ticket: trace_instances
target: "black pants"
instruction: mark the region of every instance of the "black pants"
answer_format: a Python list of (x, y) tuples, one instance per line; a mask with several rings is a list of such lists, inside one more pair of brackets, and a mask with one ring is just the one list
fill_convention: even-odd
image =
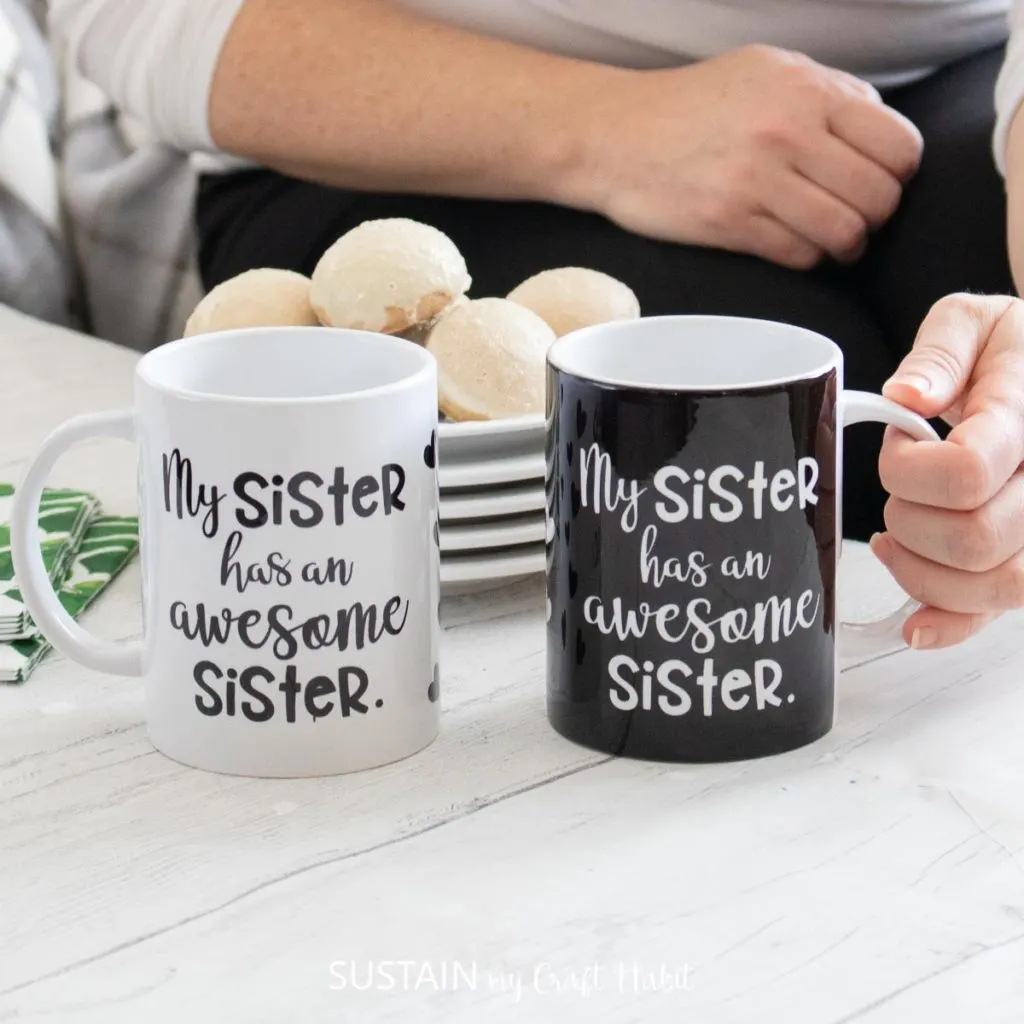
[[(447, 233), (463, 252), (473, 277), (473, 295), (503, 295), (528, 275), (559, 265), (583, 265), (611, 273), (634, 288), (645, 314), (695, 313), (743, 315), (795, 323), (828, 335), (845, 350), (847, 387), (877, 391), (912, 343), (919, 323), (935, 299), (955, 290), (1008, 294), (1012, 289), (1005, 244), (1005, 197), (991, 154), (994, 81), (1003, 56), (1000, 48), (957, 63), (920, 82), (890, 92), (885, 99), (917, 124), (925, 139), (923, 164), (892, 220), (872, 238), (866, 254), (855, 267), (824, 266), (806, 274), (787, 270), (752, 257), (655, 241), (630, 234), (601, 217), (545, 204), (360, 193), (327, 188), (264, 170), (204, 178), (197, 208), (203, 280), (208, 288), (246, 269), (271, 265), (310, 273), (323, 251), (348, 229), (367, 219), (401, 216), (428, 222)], [(846, 535), (863, 539), (881, 527), (884, 501), (876, 470), (881, 429), (858, 425), (847, 432), (844, 518)]]

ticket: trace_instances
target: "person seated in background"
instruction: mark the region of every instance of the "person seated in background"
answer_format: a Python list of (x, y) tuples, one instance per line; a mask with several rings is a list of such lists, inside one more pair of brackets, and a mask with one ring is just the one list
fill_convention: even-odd
[(0, 0), (0, 223), (0, 303), (41, 319), (66, 325), (73, 322), (75, 299), (72, 273), (61, 216), (57, 167), (52, 142), (58, 130), (59, 90), (43, 31), (45, 13), (39, 0)]
[[(136, 235), (158, 249), (163, 284), (137, 285), (146, 260), (125, 261), (112, 296), (151, 295), (150, 337), (125, 337), (134, 321), (115, 300), (100, 330), (141, 346), (172, 336), (173, 280), (186, 265), (194, 228), (204, 286), (268, 265), (309, 273), (330, 242), (363, 220), (404, 215), (450, 234), (473, 268), (475, 295), (500, 295), (541, 268), (575, 264), (605, 271), (632, 286), (646, 314), (710, 313), (772, 318), (819, 330), (844, 348), (849, 388), (881, 389), (930, 417), (945, 413), (957, 424), (945, 444), (912, 446), (893, 433), (881, 455), (889, 532), (872, 543), (902, 585), (927, 605), (911, 622), (923, 647), (956, 642), (1000, 611), (1024, 602), (1024, 486), (1017, 473), (1024, 447), (1024, 316), (1016, 299), (958, 297), (933, 306), (947, 292), (1012, 293), (1011, 262), (1024, 276), (1024, 184), (1024, 132), (1014, 115), (1024, 91), (1024, 11), (1015, 14), (1007, 46), (1009, 3), (987, 0), (797, 0), (738, 5), (722, 0), (494, 0), (52, 0), (51, 26), (64, 66), (94, 89), (92, 118), (70, 107), (66, 155), (70, 208), (95, 236)], [(865, 537), (882, 528), (885, 497), (876, 480), (880, 437), (859, 426), (847, 448), (845, 520), (848, 535)], [(1002, 168), (1006, 168), (1011, 230), (1008, 253)]]

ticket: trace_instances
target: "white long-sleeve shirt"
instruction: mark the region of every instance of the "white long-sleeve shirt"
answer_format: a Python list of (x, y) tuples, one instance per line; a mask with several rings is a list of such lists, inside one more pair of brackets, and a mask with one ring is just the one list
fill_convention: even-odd
[[(478, 0), (400, 0), (405, 6), (463, 27), (556, 52), (622, 66), (665, 67), (707, 58), (755, 41), (797, 50), (829, 66), (845, 69), (882, 87), (915, 79), (942, 65), (1009, 40), (1006, 62), (996, 91), (997, 121), (993, 150), (1001, 167), (1005, 131), (1024, 94), (1024, 0), (781, 0)], [(115, 204), (103, 202), (103, 213), (120, 246), (131, 242), (127, 233), (144, 229), (137, 218), (165, 198), (163, 223), (187, 225), (190, 216), (187, 154), (217, 155), (207, 121), (209, 90), (220, 49), (243, 0), (51, 0), (51, 25), (71, 87), (66, 185), (76, 222), (85, 217), (94, 235), (105, 230), (97, 216), (96, 201), (107, 199), (101, 170), (107, 172), (123, 203), (128, 194), (129, 221), (114, 228)], [(178, 329), (173, 320), (191, 294), (157, 295), (165, 319), (131, 328), (151, 336), (124, 338), (125, 317), (98, 316), (97, 331), (142, 346)], [(118, 111), (105, 125), (120, 134), (103, 158), (93, 124), (93, 137), (77, 147), (75, 131), (105, 108)], [(189, 239), (173, 230), (173, 244), (160, 255), (164, 263), (181, 264)], [(130, 285), (122, 274), (118, 295), (127, 296)]]

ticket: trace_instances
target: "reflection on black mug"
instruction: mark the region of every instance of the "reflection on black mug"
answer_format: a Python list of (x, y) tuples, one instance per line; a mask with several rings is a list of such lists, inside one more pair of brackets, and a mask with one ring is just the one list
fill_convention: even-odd
[[(625, 756), (672, 761), (720, 761), (761, 756), (793, 749), (822, 737), (834, 722), (836, 669), (835, 586), (841, 500), (842, 427), (868, 419), (893, 424), (921, 441), (936, 437), (923, 419), (880, 396), (842, 390), (843, 353), (830, 340), (798, 327), (758, 320), (680, 316), (601, 325), (566, 336), (553, 345), (548, 355), (547, 530), (547, 667), (549, 720), (558, 732), (586, 746)], [(858, 630), (861, 646), (891, 641), (907, 613), (905, 608), (887, 621)]]

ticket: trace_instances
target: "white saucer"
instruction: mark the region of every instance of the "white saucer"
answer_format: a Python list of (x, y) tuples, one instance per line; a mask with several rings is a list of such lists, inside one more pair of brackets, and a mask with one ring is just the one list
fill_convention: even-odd
[(516, 517), (505, 521), (493, 521), (470, 525), (442, 526), (439, 532), (442, 555), (448, 552), (466, 552), (477, 551), (483, 554), (489, 549), (511, 547), (527, 544), (535, 544), (544, 540), (545, 524), (542, 514)]
[(469, 519), (491, 519), (533, 512), (542, 512), (545, 507), (545, 493), (543, 482), (530, 482), (523, 484), (485, 490), (458, 492), (447, 492), (440, 497), (439, 515), (442, 524)]
[(438, 436), (441, 465), (445, 462), (478, 461), (507, 457), (516, 454), (539, 454), (544, 451), (545, 421), (541, 414), (509, 419), (485, 421), (445, 422), (439, 424)]
[(477, 552), (442, 556), (440, 573), (442, 585), (463, 584), (488, 581), (495, 582), (517, 578), (543, 572), (545, 568), (545, 550), (542, 543), (485, 554)]
[(545, 459), (542, 451), (535, 454), (520, 455), (508, 458), (496, 457), (481, 461), (446, 463), (442, 457), (437, 468), (441, 491), (485, 487), (512, 482), (533, 481), (543, 481), (545, 473)]

